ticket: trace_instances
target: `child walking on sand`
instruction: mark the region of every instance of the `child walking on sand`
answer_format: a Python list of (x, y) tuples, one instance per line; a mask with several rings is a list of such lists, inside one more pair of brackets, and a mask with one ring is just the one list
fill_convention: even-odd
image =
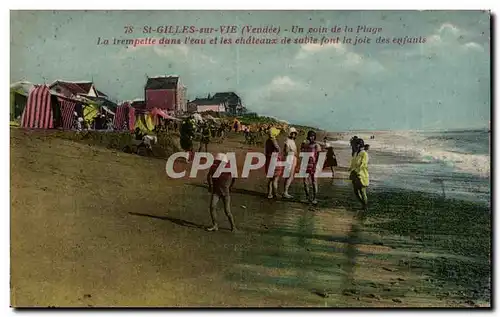
[(223, 172), (217, 178), (215, 174), (220, 165), (228, 165), (228, 157), (224, 154), (220, 153), (215, 157), (214, 163), (211, 167), (207, 176), (207, 180), (209, 185), (209, 191), (211, 194), (210, 211), (212, 222), (212, 226), (206, 229), (209, 231), (216, 231), (219, 229), (216, 215), (216, 208), (219, 200), (222, 200), (224, 207), (224, 211), (230, 223), (232, 233), (237, 230), (235, 225), (234, 218), (231, 212), (230, 205), (230, 193), (235, 181), (230, 172)]

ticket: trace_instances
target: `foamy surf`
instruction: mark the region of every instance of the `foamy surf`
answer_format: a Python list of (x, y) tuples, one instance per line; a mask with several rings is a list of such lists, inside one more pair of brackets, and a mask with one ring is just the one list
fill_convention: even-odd
[[(456, 140), (447, 136), (441, 138), (437, 137), (438, 133), (427, 134), (426, 132), (382, 132), (376, 134), (375, 139), (370, 139), (370, 135), (366, 136), (360, 135), (366, 143), (370, 144), (371, 150), (384, 152), (398, 156), (406, 157), (426, 163), (439, 163), (449, 167), (481, 177), (487, 178), (490, 174), (490, 155), (471, 153), (475, 149), (466, 148), (468, 149), (460, 148), (459, 138)], [(337, 145), (344, 145), (349, 146), (349, 141), (345, 140), (335, 141)], [(478, 152), (489, 153), (489, 148), (478, 148)], [(470, 141), (475, 146), (479, 147), (477, 142)], [(487, 132), (483, 137), (488, 137)]]
[[(381, 185), (387, 188), (400, 188), (434, 193), (440, 195), (444, 187), (446, 197), (485, 202), (490, 202), (490, 162), (489, 133), (485, 131), (433, 132), (352, 132), (342, 140), (331, 142), (338, 147), (344, 147), (348, 149), (350, 145), (349, 138), (356, 135), (370, 145), (371, 158), (369, 168), (374, 187)], [(369, 138), (374, 135), (374, 139)]]

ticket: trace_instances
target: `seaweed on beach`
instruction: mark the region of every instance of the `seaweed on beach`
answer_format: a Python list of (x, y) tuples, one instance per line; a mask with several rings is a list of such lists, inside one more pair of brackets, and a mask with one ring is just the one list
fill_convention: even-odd
[(367, 219), (366, 227), (384, 236), (391, 235), (406, 238), (406, 243), (393, 243), (392, 247), (412, 250), (417, 245), (427, 253), (435, 255), (429, 258), (418, 258), (413, 260), (414, 265), (428, 266), (427, 272), (431, 277), (428, 282), (439, 285), (446, 283), (451, 283), (457, 287), (461, 296), (465, 298), (488, 299), (490, 291), (491, 259), (491, 215), (488, 207), (477, 203), (449, 199), (445, 200), (430, 194), (406, 191), (373, 194), (370, 198), (374, 202)]

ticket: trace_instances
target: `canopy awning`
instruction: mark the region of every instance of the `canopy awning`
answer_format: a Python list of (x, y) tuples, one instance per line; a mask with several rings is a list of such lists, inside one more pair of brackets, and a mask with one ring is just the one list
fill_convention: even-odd
[(110, 110), (110, 109), (105, 106), (101, 106), (101, 108), (109, 114), (113, 115), (114, 117), (115, 113)]
[(152, 116), (153, 115), (156, 115), (166, 119), (168, 118), (168, 115), (164, 112), (161, 110), (157, 108), (153, 108), (151, 111)]

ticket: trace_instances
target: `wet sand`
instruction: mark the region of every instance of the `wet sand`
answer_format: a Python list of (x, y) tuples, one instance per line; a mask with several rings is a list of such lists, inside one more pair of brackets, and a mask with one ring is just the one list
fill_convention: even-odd
[[(359, 207), (352, 194), (345, 172), (336, 173), (335, 183), (325, 179), (320, 185), (319, 205), (314, 207), (298, 202), (303, 197), (301, 181), (296, 181), (291, 189), (297, 201), (266, 200), (264, 173), (236, 182), (232, 203), (234, 216), (241, 232), (233, 235), (221, 209), (219, 216), (222, 230), (216, 233), (205, 232), (204, 226), (209, 226), (208, 195), (201, 172), (197, 180), (174, 180), (166, 178), (163, 160), (145, 158), (64, 140), (23, 134), (19, 129), (11, 129), (11, 304), (16, 307), (116, 307), (175, 306), (308, 307), (430, 307), (489, 306), (488, 287), (490, 222), (484, 210), (474, 204), (441, 200), (422, 194), (404, 191), (372, 194), (370, 213), (363, 217), (356, 215)], [(249, 148), (238, 138), (214, 146), (214, 150), (237, 151), (239, 160)], [(347, 160), (340, 159), (343, 170)]]

